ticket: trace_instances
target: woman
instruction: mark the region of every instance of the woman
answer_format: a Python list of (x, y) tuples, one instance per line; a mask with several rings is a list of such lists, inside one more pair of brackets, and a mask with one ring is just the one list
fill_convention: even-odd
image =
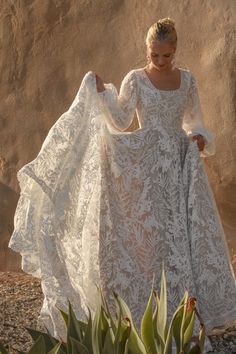
[[(111, 293), (114, 288), (128, 303), (135, 321), (139, 325), (150, 292), (153, 274), (157, 275), (155, 288), (159, 289), (162, 262), (164, 262), (167, 281), (169, 318), (171, 317), (186, 289), (198, 299), (198, 307), (209, 335), (213, 327), (223, 325), (236, 318), (235, 293), (235, 281), (218, 212), (200, 157), (214, 154), (214, 144), (212, 134), (204, 127), (195, 78), (190, 71), (173, 67), (173, 60), (178, 39), (172, 19), (161, 19), (149, 29), (146, 42), (149, 64), (144, 68), (133, 70), (127, 74), (122, 83), (119, 97), (113, 84), (104, 85), (101, 79), (90, 72), (85, 76), (78, 93), (69, 110), (61, 116), (49, 133), (37, 158), (19, 171), (18, 176), (21, 186), (21, 195), (15, 215), (15, 228), (9, 246), (22, 254), (22, 269), (41, 278), (45, 298), (40, 318), (55, 336), (63, 336), (63, 325), (56, 307), (67, 308), (67, 297), (71, 301), (79, 316), (83, 315), (88, 304), (92, 309), (96, 305), (95, 283), (100, 284), (109, 303), (113, 306)], [(136, 109), (140, 129), (132, 132), (124, 132), (132, 120)]]

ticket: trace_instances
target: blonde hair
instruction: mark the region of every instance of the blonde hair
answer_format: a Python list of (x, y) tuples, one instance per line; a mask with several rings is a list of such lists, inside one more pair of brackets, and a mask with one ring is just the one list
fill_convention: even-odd
[(146, 45), (150, 45), (151, 42), (158, 41), (166, 41), (176, 46), (177, 44), (177, 33), (175, 27), (175, 22), (173, 19), (169, 18), (164, 18), (159, 20), (150, 27), (147, 34), (146, 41)]

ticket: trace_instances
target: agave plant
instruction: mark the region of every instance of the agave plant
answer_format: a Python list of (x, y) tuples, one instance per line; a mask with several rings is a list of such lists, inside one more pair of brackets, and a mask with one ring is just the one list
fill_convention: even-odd
[[(172, 345), (175, 343), (177, 354), (201, 354), (203, 351), (205, 336), (205, 330), (203, 325), (200, 320), (200, 326), (197, 343), (193, 343), (191, 340), (196, 317), (199, 317), (196, 307), (196, 298), (190, 298), (188, 292), (186, 291), (168, 326), (167, 323), (167, 295), (165, 274), (163, 268), (162, 275), (160, 297), (154, 289), (152, 284), (150, 296), (144, 314), (142, 318), (140, 331), (138, 331), (132, 319), (132, 316), (128, 306), (125, 302), (117, 293), (113, 292), (114, 298), (117, 306), (116, 317), (112, 316), (102, 292), (100, 290), (100, 302), (93, 317), (89, 309), (86, 323), (77, 319), (70, 302), (68, 300), (68, 314), (59, 308), (67, 329), (67, 339), (66, 343), (51, 336), (49, 332), (45, 333), (34, 329), (26, 328), (34, 341), (33, 345), (29, 351), (28, 354), (172, 354)], [(0, 344), (0, 354), (8, 354), (7, 350)], [(27, 354), (23, 352), (19, 352), (19, 354)], [(154, 302), (154, 312), (153, 309), (153, 300)]]

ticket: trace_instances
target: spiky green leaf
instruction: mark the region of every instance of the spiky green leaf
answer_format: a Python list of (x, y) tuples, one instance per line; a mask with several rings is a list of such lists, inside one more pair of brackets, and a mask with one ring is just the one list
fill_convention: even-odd
[(104, 310), (107, 315), (107, 316), (109, 319), (111, 328), (112, 328), (114, 334), (116, 331), (116, 326), (112, 316), (108, 305), (104, 295), (101, 287), (100, 286), (99, 291), (101, 304)]
[(100, 303), (96, 310), (92, 325), (92, 340), (93, 354), (101, 354), (102, 352), (102, 334), (101, 321), (101, 305)]
[(104, 342), (102, 353), (105, 354), (113, 354), (114, 352), (114, 335), (111, 328), (107, 328), (109, 329), (107, 330)]
[(201, 353), (203, 353), (204, 346), (206, 334), (205, 330), (205, 326), (201, 325), (199, 333), (199, 342)]
[(177, 349), (177, 353), (179, 353), (182, 349), (183, 351), (183, 322), (185, 317), (187, 302), (188, 296), (188, 292), (186, 291), (181, 301), (180, 302), (177, 313), (173, 322), (172, 327), (173, 335), (175, 339)]
[(69, 314), (64, 311), (56, 306), (56, 307), (60, 313), (66, 325), (67, 326), (68, 326), (68, 322)]
[(61, 343), (57, 343), (59, 344), (56, 344), (56, 346), (50, 350), (47, 354), (59, 354), (61, 349)]
[(59, 341), (53, 337), (48, 333), (42, 332), (38, 330), (36, 330), (32, 328), (25, 327), (28, 332), (33, 340), (34, 340), (34, 342), (41, 336), (43, 336), (46, 348), (46, 351), (50, 351)]
[[(170, 323), (166, 338), (166, 340), (164, 348), (163, 354), (171, 354), (172, 352), (172, 343), (173, 329), (176, 324), (176, 319), (177, 321), (180, 312), (181, 312), (184, 305), (183, 304), (178, 307), (173, 315), (172, 319)], [(178, 350), (177, 353), (179, 353)], [(181, 302), (182, 304), (182, 301)]]
[(121, 319), (121, 311), (120, 309), (119, 315), (118, 326), (115, 337), (114, 344), (114, 354), (121, 354), (125, 353), (126, 350), (128, 350), (127, 342), (130, 335), (131, 329), (131, 325), (129, 320), (125, 319)]
[(194, 311), (192, 311), (190, 321), (188, 324), (188, 325), (184, 333), (184, 345), (185, 345), (190, 342), (190, 340), (193, 334), (194, 325), (195, 321), (195, 315)]
[(71, 337), (70, 336), (69, 340), (71, 344), (71, 352), (67, 354), (90, 354), (87, 348), (81, 343), (77, 340)]
[[(148, 301), (147, 306), (142, 319), (141, 324), (141, 337), (144, 344), (148, 353), (149, 354), (153, 354), (157, 353), (157, 348), (154, 335), (153, 320), (152, 308), (153, 298), (153, 283), (150, 295)], [(153, 282), (154, 284), (154, 280), (153, 278)]]
[(68, 315), (67, 334), (67, 349), (69, 352), (69, 354), (72, 350), (71, 342), (69, 339), (70, 337), (80, 342), (82, 342), (83, 338), (83, 335), (82, 330), (76, 317), (71, 304), (69, 300), (68, 299), (68, 304), (69, 310)]
[(41, 334), (37, 339), (36, 341), (30, 349), (28, 353), (29, 354), (45, 354), (47, 353), (44, 338)]
[(163, 343), (165, 343), (166, 336), (166, 332), (167, 312), (167, 299), (166, 280), (164, 268), (164, 264), (162, 269), (161, 288), (159, 304), (159, 307), (157, 317), (157, 332), (161, 338)]
[(122, 311), (122, 316), (129, 319), (129, 320), (131, 324), (131, 330), (128, 342), (129, 352), (131, 354), (147, 354), (144, 344), (139, 336), (136, 328), (134, 322), (133, 322), (131, 313), (127, 304), (126, 303), (117, 293), (113, 292), (114, 297), (120, 306)]
[(160, 354), (162, 354), (163, 350), (163, 349), (165, 345), (161, 337), (157, 331), (157, 318), (159, 309), (160, 301), (158, 294), (154, 289), (153, 293), (155, 300), (155, 306), (152, 320), (153, 322), (154, 337), (156, 342), (157, 349), (157, 353)]
[(105, 340), (107, 333), (107, 332), (111, 326), (110, 325), (110, 320), (104, 308), (103, 307), (102, 305), (101, 307), (101, 331), (102, 343), (102, 347), (104, 346)]
[(88, 324), (87, 322), (86, 327), (83, 340), (82, 343), (89, 351), (92, 354), (93, 350), (92, 341), (92, 319), (91, 312), (88, 308), (89, 313), (88, 320)]
[(183, 308), (183, 314), (181, 326), (180, 331), (180, 350), (183, 350), (184, 346), (184, 330), (186, 318), (187, 312), (187, 308), (189, 300), (189, 295), (187, 291), (185, 292), (186, 296)]

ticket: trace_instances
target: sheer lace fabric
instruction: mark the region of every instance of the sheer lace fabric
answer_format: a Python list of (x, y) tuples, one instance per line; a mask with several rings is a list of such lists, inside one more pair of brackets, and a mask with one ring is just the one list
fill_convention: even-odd
[[(215, 202), (200, 156), (208, 156), (214, 153), (214, 137), (204, 124), (195, 79), (189, 71), (181, 69), (181, 84), (179, 89), (170, 91), (159, 90), (154, 87), (143, 69), (136, 69), (127, 74), (122, 83), (119, 96), (113, 84), (107, 84), (104, 93), (97, 94), (94, 74), (90, 72), (86, 74), (74, 101), (68, 111), (63, 114), (51, 129), (37, 157), (18, 171), (21, 193), (15, 215), (15, 228), (8, 247), (22, 254), (22, 270), (42, 279), (44, 301), (39, 320), (43, 321), (55, 336), (65, 337), (65, 328), (57, 307), (67, 310), (67, 298), (71, 301), (78, 317), (84, 317), (87, 312), (87, 305), (94, 309), (98, 298), (96, 284), (101, 286), (110, 305), (113, 309), (112, 290), (116, 290), (128, 303), (135, 321), (139, 325), (151, 288), (152, 278), (155, 273), (155, 288), (159, 290), (162, 262), (165, 266), (168, 294), (169, 320), (186, 289), (197, 298), (199, 310), (209, 333), (212, 327), (224, 324), (236, 318), (236, 296), (235, 281), (220, 219)], [(196, 141), (190, 143), (189, 135), (202, 134), (206, 142), (205, 150), (200, 155)], [(137, 114), (140, 126), (138, 130), (131, 132), (124, 132), (132, 120), (135, 109)]]

